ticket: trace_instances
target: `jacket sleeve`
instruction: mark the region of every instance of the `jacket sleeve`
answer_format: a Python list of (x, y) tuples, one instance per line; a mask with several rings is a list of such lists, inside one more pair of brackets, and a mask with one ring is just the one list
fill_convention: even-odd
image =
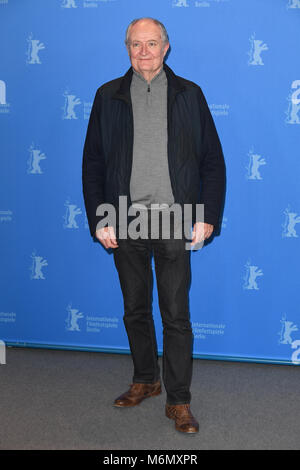
[(199, 86), (199, 100), (201, 119), (201, 144), (202, 150), (200, 168), (201, 189), (200, 190), (200, 203), (204, 205), (204, 222), (214, 225), (214, 229), (218, 227), (220, 223), (220, 218), (225, 190), (226, 170), (224, 158), (222, 149), (218, 134), (211, 113), (204, 95)]
[(100, 102), (101, 98), (99, 88), (96, 93), (91, 111), (83, 150), (82, 169), (82, 180), (84, 201), (91, 237), (95, 236), (97, 223), (105, 216), (96, 216), (96, 212), (98, 205), (104, 203), (105, 183), (105, 172), (106, 170), (104, 157), (102, 148), (100, 118)]

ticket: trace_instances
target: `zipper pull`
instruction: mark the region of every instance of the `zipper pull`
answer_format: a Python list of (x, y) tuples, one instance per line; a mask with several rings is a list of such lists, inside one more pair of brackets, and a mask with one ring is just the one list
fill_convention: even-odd
[(150, 88), (150, 84), (148, 84), (147, 93), (147, 105), (150, 106), (151, 106), (151, 99)]

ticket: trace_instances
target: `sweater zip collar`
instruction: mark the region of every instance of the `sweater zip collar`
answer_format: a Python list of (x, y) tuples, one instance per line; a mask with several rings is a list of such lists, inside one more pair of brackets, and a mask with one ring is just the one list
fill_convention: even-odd
[(134, 76), (141, 80), (144, 84), (147, 84), (147, 88), (149, 92), (150, 90), (150, 88), (153, 82), (157, 81), (157, 79), (160, 79), (163, 74), (164, 70), (162, 66), (160, 70), (150, 81), (150, 83), (138, 72), (133, 69), (133, 76)]
[[(168, 100), (169, 106), (172, 104), (173, 100), (178, 93), (185, 90), (185, 86), (181, 85), (175, 74), (170, 67), (168, 67), (164, 62), (163, 67), (166, 74), (168, 82)], [(132, 79), (133, 72), (133, 68), (131, 66), (122, 78), (119, 89), (115, 93), (112, 98), (115, 99), (120, 99), (126, 102), (131, 105), (130, 87)]]

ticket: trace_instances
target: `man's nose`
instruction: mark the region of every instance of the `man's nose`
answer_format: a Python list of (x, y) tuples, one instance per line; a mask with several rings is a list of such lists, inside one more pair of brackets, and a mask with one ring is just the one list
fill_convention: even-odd
[(146, 55), (148, 53), (148, 49), (147, 44), (143, 44), (142, 47), (141, 53), (142, 55)]

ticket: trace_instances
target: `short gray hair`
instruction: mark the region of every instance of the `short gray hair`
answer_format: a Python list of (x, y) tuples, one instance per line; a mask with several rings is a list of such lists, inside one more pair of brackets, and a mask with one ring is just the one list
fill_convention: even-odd
[(164, 25), (158, 20), (154, 18), (150, 17), (141, 17), (143, 18), (138, 18), (133, 20), (126, 29), (125, 42), (126, 47), (130, 46), (129, 45), (129, 36), (131, 27), (139, 21), (144, 20), (149, 20), (153, 21), (156, 25), (160, 27), (161, 33), (161, 37), (164, 45), (168, 43), (169, 43), (169, 37), (166, 29)]

